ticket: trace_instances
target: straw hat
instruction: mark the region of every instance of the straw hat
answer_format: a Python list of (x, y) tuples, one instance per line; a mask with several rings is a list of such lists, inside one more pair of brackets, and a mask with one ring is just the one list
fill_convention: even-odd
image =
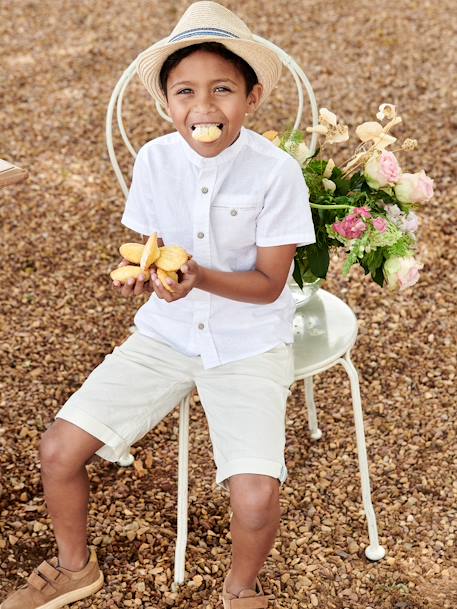
[(263, 86), (262, 102), (268, 97), (279, 78), (282, 65), (281, 61), (275, 52), (261, 43), (254, 40), (253, 35), (244, 22), (230, 10), (212, 1), (199, 1), (190, 5), (182, 16), (169, 36), (156, 43), (144, 51), (138, 56), (137, 71), (140, 79), (150, 94), (163, 105), (166, 105), (166, 99), (160, 85), (159, 76), (164, 61), (174, 52), (184, 47), (203, 42), (220, 42), (231, 51), (243, 59), (253, 68), (259, 81)]

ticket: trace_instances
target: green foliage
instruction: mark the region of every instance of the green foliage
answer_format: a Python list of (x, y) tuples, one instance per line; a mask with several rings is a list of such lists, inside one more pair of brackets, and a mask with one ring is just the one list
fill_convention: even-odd
[(279, 147), (288, 152), (292, 147), (296, 146), (304, 141), (304, 137), (303, 133), (297, 130), (295, 131), (289, 128), (281, 135)]
[(395, 256), (404, 257), (412, 255), (412, 250), (414, 249), (415, 241), (414, 237), (408, 234), (403, 234), (399, 239), (399, 240), (389, 247), (386, 248), (387, 257), (391, 257)]
[(302, 288), (304, 283), (310, 283), (314, 282), (318, 278), (312, 272), (310, 268), (308, 257), (308, 248), (311, 246), (302, 246), (297, 248), (297, 250), (294, 262), (295, 262), (294, 266), (293, 277), (297, 284)]
[(322, 244), (317, 243), (307, 246), (308, 248), (307, 254), (311, 273), (316, 277), (325, 279), (328, 271), (329, 263), (329, 251), (326, 243)]

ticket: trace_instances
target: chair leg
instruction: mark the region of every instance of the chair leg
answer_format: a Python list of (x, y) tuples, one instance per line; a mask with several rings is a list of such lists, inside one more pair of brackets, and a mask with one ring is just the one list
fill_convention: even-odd
[(119, 459), (117, 462), (118, 465), (122, 467), (127, 467), (131, 466), (134, 462), (134, 456), (129, 452), (125, 452)]
[(371, 493), (369, 473), (365, 439), (364, 425), (360, 393), (358, 373), (352, 362), (348, 351), (343, 359), (338, 360), (344, 367), (350, 379), (356, 435), (359, 466), (361, 481), (363, 503), (368, 525), (368, 531), (370, 544), (365, 550), (365, 554), (367, 558), (373, 561), (382, 559), (385, 555), (385, 549), (379, 545), (376, 517), (371, 499)]
[(189, 425), (189, 414), (190, 394), (180, 402), (179, 431), (179, 453), (178, 476), (178, 494), (177, 517), (177, 534), (175, 554), (174, 577), (174, 582), (173, 589), (176, 590), (178, 585), (183, 583), (185, 578), (185, 557), (187, 541), (188, 494), (188, 447)]
[(313, 440), (319, 440), (322, 435), (322, 431), (319, 429), (318, 424), (316, 411), (316, 407), (314, 399), (313, 386), (313, 376), (304, 379), (305, 391), (305, 398), (307, 407), (308, 415), (308, 424), (310, 435)]

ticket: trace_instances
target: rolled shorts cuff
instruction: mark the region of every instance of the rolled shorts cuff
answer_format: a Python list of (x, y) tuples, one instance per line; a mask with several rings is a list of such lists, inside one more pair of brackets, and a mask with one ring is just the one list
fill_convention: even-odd
[(67, 410), (64, 406), (57, 414), (55, 418), (60, 418), (75, 425), (104, 443), (104, 444), (95, 454), (110, 462), (116, 462), (125, 454), (129, 452), (130, 447), (128, 443), (115, 432), (104, 424), (84, 411), (72, 405), (72, 408)]
[(256, 474), (267, 475), (278, 479), (281, 485), (286, 479), (288, 474), (286, 466), (284, 464), (264, 459), (258, 459), (253, 458), (249, 459), (241, 459), (233, 460), (222, 465), (217, 468), (216, 477), (216, 484), (229, 492), (229, 487), (227, 481), (230, 476), (237, 474)]

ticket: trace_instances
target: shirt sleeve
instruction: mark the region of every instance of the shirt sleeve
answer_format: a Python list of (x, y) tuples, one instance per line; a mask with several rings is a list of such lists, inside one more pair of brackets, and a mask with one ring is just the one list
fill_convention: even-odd
[(121, 222), (125, 226), (143, 235), (150, 235), (155, 231), (160, 237), (160, 231), (155, 210), (155, 206), (153, 197), (152, 174), (147, 151), (144, 146), (139, 150), (134, 164), (132, 180)]
[(257, 219), (256, 245), (260, 247), (276, 246), (295, 243), (299, 246), (307, 245), (315, 242), (315, 235), (309, 202), (309, 192), (299, 164), (294, 158), (290, 157), (284, 160), (275, 172), (273, 178), (265, 196), (263, 208)]

